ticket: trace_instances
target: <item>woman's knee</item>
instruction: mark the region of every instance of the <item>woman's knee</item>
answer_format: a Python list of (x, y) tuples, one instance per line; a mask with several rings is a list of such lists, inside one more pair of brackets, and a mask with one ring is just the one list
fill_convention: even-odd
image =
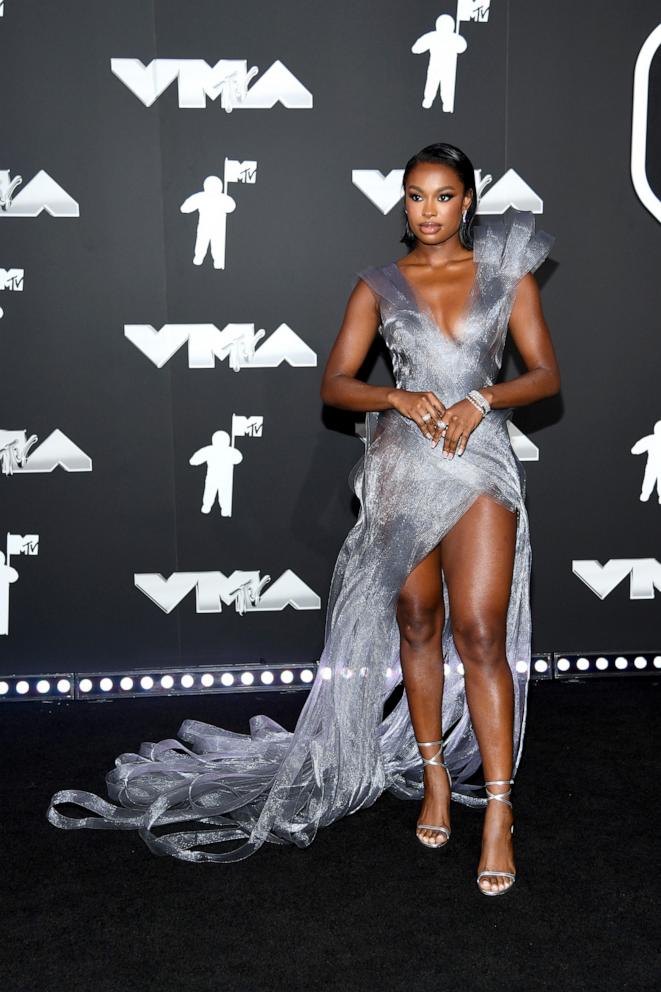
[(428, 643), (440, 635), (443, 623), (443, 603), (426, 603), (405, 597), (400, 597), (397, 610), (397, 620), (401, 635), (412, 647), (419, 647)]
[(458, 651), (465, 665), (478, 665), (483, 668), (488, 667), (497, 667), (503, 663), (507, 664), (506, 657), (506, 623), (501, 617), (479, 617), (453, 618), (452, 629), (453, 638)]

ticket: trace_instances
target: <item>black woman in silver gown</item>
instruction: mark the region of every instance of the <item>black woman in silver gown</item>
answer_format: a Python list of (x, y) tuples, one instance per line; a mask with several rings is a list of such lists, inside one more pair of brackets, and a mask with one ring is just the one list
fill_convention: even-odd
[[(177, 738), (142, 744), (138, 753), (122, 753), (106, 777), (109, 801), (80, 790), (64, 790), (53, 795), (47, 816), (56, 827), (135, 830), (154, 853), (191, 861), (232, 862), (247, 858), (266, 842), (306, 847), (320, 828), (371, 805), (386, 789), (402, 799), (423, 798), (422, 762), (412, 727), (406, 692), (384, 720), (384, 703), (402, 680), (396, 607), (401, 588), (411, 572), (483, 493), (516, 513), (515, 559), (507, 617), (506, 652), (514, 686), (513, 779), (519, 762), (524, 732), (531, 649), (529, 590), (531, 555), (523, 468), (513, 451), (507, 425), (513, 409), (493, 409), (474, 430), (462, 458), (444, 459), (441, 444), (432, 449), (416, 424), (393, 409), (366, 415), (366, 448), (348, 478), (360, 504), (358, 519), (343, 543), (333, 571), (326, 614), (325, 642), (314, 681), (293, 733), (264, 715), (253, 716), (246, 736), (193, 720), (183, 722)], [(381, 334), (390, 353), (397, 387), (410, 391), (433, 390), (449, 407), (474, 389), (493, 383), (499, 371), (516, 284), (546, 259), (554, 238), (536, 230), (532, 213), (512, 209), (502, 218), (479, 223), (474, 232), (475, 279), (455, 342), (440, 334), (431, 313), (417, 303), (410, 284), (395, 263), (360, 273), (379, 301)], [(466, 700), (463, 667), (453, 639), (450, 603), (444, 589), (445, 621), (442, 629), (444, 758), (451, 775), (453, 800), (471, 806), (486, 806), (479, 777), (481, 759)], [(58, 807), (74, 803), (90, 815), (68, 816)]]

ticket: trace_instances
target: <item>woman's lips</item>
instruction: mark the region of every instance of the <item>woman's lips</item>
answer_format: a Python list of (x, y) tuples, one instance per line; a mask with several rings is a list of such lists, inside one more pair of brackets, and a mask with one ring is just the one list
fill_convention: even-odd
[(426, 233), (434, 233), (440, 229), (440, 225), (432, 223), (424, 223), (420, 225), (420, 230)]

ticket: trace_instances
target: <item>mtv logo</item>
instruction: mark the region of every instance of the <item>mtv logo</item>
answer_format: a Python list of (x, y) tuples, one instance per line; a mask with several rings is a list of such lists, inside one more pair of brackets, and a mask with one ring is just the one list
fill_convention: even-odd
[(22, 535), (8, 533), (6, 546), (7, 550), (7, 558), (13, 555), (38, 555), (39, 541), (39, 535), (36, 534)]
[(225, 186), (229, 183), (235, 183), (254, 184), (256, 181), (257, 161), (245, 161), (241, 162), (234, 160), (230, 160), (226, 158), (224, 165), (224, 180)]
[(490, 0), (458, 0), (457, 15), (457, 21), (464, 21), (487, 22), (489, 17), (490, 4)]
[(15, 196), (14, 192), (21, 182), (21, 176), (10, 180), (10, 171), (0, 169), (0, 207), (0, 219), (7, 217), (35, 217), (45, 211), (54, 217), (79, 217), (79, 204), (54, 180), (44, 170), (40, 170)]
[(16, 268), (8, 269), (0, 268), (0, 291), (6, 290), (11, 291), (23, 291), (24, 285), (24, 270)]
[(133, 584), (167, 614), (171, 613), (190, 592), (195, 591), (197, 613), (222, 613), (222, 604), (235, 607), (236, 612), (280, 611), (290, 606), (298, 610), (319, 610), (321, 603), (320, 597), (292, 571), (288, 569), (263, 594), (262, 589), (271, 580), (269, 575), (261, 577), (259, 571), (235, 571), (227, 577), (221, 571), (173, 573), (166, 579), (159, 573), (135, 573)]
[(317, 367), (317, 356), (287, 324), (281, 324), (259, 349), (254, 346), (267, 333), (262, 330), (255, 332), (255, 324), (228, 324), (221, 330), (211, 324), (168, 324), (157, 331), (152, 325), (124, 325), (125, 337), (130, 341), (158, 368), (162, 368), (166, 363), (184, 344), (188, 344), (188, 368), (213, 368), (217, 360), (222, 361), (227, 358), (233, 371), (237, 372), (244, 368), (272, 368), (286, 362), (293, 367)]
[(630, 600), (655, 599), (655, 590), (661, 591), (661, 563), (652, 558), (643, 558), (639, 559), (611, 559), (602, 566), (597, 560), (573, 560), (572, 571), (579, 578), (602, 600), (606, 598), (620, 582), (629, 577), (630, 583)]
[(232, 433), (235, 438), (241, 436), (262, 437), (263, 431), (263, 416), (256, 416), (250, 417), (232, 414)]

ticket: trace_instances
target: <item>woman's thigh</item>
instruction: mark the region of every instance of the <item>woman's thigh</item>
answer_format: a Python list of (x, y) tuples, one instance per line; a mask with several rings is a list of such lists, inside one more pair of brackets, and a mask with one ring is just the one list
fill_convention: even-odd
[(441, 563), (447, 587), (453, 633), (458, 638), (491, 643), (496, 639), (505, 641), (507, 612), (511, 589), (516, 541), (517, 514), (487, 495), (480, 495), (441, 542)]
[(409, 575), (401, 589), (397, 609), (397, 619), (400, 626), (417, 621), (421, 622), (434, 616), (436, 620), (443, 615), (443, 590), (441, 560), (441, 545), (439, 544), (417, 565)]

